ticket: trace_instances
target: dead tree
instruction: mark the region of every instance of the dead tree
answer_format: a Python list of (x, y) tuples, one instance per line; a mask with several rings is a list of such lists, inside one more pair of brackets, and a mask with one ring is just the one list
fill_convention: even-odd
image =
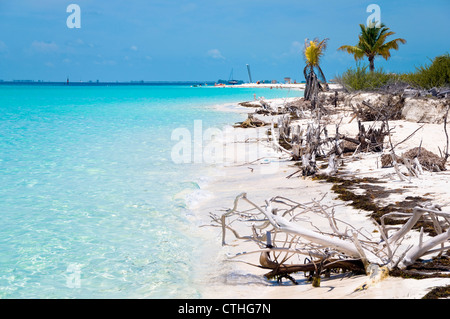
[(314, 99), (314, 97), (318, 95), (318, 92), (323, 90), (316, 74), (313, 70), (310, 70), (305, 67), (304, 73), (306, 81), (304, 96), (306, 100), (310, 101)]
[(384, 122), (382, 123), (380, 128), (376, 128), (372, 125), (367, 131), (365, 126), (358, 119), (358, 125), (359, 131), (357, 137), (359, 143), (358, 147), (360, 151), (367, 152), (382, 152), (385, 138), (389, 133), (386, 129)]
[[(301, 170), (302, 176), (310, 176), (315, 175), (318, 171), (316, 160), (320, 157), (325, 157), (327, 153), (326, 149), (333, 143), (337, 143), (338, 134), (334, 137), (329, 137), (325, 126), (321, 123), (321, 119), (324, 109), (322, 104), (316, 95), (311, 102), (311, 121), (303, 125), (292, 125), (290, 115), (286, 114), (278, 118), (276, 130), (274, 121), (272, 122), (271, 135), (273, 145), (275, 149), (292, 155), (292, 160), (301, 162)], [(332, 159), (330, 168), (336, 166), (335, 159), (342, 153), (338, 151)], [(336, 131), (338, 133), (338, 126)]]
[[(404, 181), (411, 181), (411, 177), (417, 177), (423, 173), (424, 167), (436, 171), (445, 170), (445, 163), (446, 159), (436, 159), (436, 156), (421, 147), (411, 150), (402, 156), (398, 156), (395, 151), (395, 148), (415, 134), (422, 126), (417, 129), (405, 139), (395, 145), (392, 144), (391, 131), (389, 121), (399, 119), (401, 115), (401, 108), (404, 102), (404, 97), (400, 96), (388, 95), (386, 100), (381, 106), (377, 107), (373, 106), (369, 101), (363, 101), (364, 110), (360, 105), (357, 109), (353, 108), (358, 117), (359, 135), (358, 133), (359, 147), (367, 151), (384, 152), (384, 140), (387, 135), (390, 149), (388, 154), (382, 154), (382, 167), (393, 166), (398, 177)], [(366, 132), (365, 128), (361, 123), (361, 118), (374, 121), (371, 128)], [(400, 164), (403, 164), (409, 174), (401, 173)], [(374, 126), (377, 121), (382, 123), (380, 129), (375, 129)], [(447, 136), (447, 145), (448, 143), (448, 134)]]

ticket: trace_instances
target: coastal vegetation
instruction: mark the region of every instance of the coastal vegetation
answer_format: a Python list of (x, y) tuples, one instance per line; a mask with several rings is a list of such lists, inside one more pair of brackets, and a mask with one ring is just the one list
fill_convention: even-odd
[(435, 57), (430, 64), (417, 67), (415, 72), (403, 73), (388, 73), (381, 69), (378, 69), (370, 72), (366, 69), (369, 67), (359, 64), (354, 68), (349, 68), (340, 75), (336, 77), (336, 81), (349, 91), (360, 91), (367, 90), (372, 91), (380, 89), (388, 85), (407, 86), (421, 90), (429, 90), (433, 88), (450, 88), (450, 56), (449, 53)]
[[(382, 57), (387, 61), (391, 56), (391, 50), (398, 50), (400, 44), (406, 44), (406, 39), (398, 38), (388, 41), (390, 36), (396, 34), (385, 25), (374, 22), (367, 26), (360, 24), (361, 31), (358, 37), (359, 41), (357, 45), (341, 45), (337, 51), (343, 51), (353, 55), (357, 62), (356, 67), (350, 67), (340, 75), (336, 76), (335, 81), (340, 84), (348, 91), (374, 91), (391, 86), (404, 88), (408, 86), (420, 90), (429, 90), (435, 88), (450, 88), (450, 57), (449, 53), (437, 56), (427, 64), (417, 67), (414, 72), (400, 73), (385, 72), (382, 68), (375, 69), (375, 57)], [(304, 58), (306, 63), (304, 74), (306, 82), (305, 91), (305, 100), (313, 101), (315, 92), (326, 91), (328, 87), (324, 74), (320, 66), (320, 60), (327, 46), (328, 38), (321, 41), (317, 39), (312, 41), (305, 39)], [(369, 65), (365, 65), (359, 61), (368, 58)], [(320, 83), (324, 84), (323, 88)]]
[(362, 65), (358, 62), (355, 68), (348, 68), (342, 75), (338, 76), (336, 80), (348, 90), (352, 91), (367, 90), (375, 90), (390, 85), (400, 84), (407, 85), (415, 88), (428, 90), (434, 88), (450, 87), (450, 56), (448, 53), (438, 56), (431, 60), (431, 64), (417, 67), (415, 72), (401, 73), (387, 73), (382, 69), (375, 69), (375, 58), (379, 56), (387, 60), (391, 57), (391, 50), (399, 50), (399, 44), (405, 44), (406, 40), (402, 38), (398, 38), (388, 41), (388, 37), (396, 34), (383, 24), (378, 25), (374, 24), (367, 26), (360, 24), (361, 32), (359, 36), (359, 41), (357, 45), (344, 45), (338, 48), (339, 51), (343, 51), (353, 55), (357, 62), (365, 58), (369, 60), (369, 65)]
[(368, 66), (361, 66), (359, 63), (355, 68), (351, 68), (347, 69), (344, 73), (336, 78), (336, 81), (341, 84), (349, 91), (374, 90), (384, 86), (390, 82), (395, 81), (397, 77), (393, 75), (388, 74), (381, 69), (368, 72), (367, 70)]
[(415, 72), (408, 73), (400, 75), (400, 79), (416, 87), (420, 87), (426, 89), (430, 89), (434, 87), (450, 87), (450, 57), (449, 53), (435, 57), (431, 62), (431, 64), (418, 67)]

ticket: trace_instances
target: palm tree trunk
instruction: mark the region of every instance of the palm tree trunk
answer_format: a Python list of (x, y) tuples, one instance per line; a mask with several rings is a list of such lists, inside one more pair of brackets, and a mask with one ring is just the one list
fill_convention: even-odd
[(308, 70), (309, 66), (306, 66), (304, 69), (304, 75), (306, 82), (304, 94), (304, 99), (308, 101), (310, 100), (312, 90), (311, 79), (311, 75), (312, 69)]
[(314, 81), (314, 74), (315, 73), (311, 72), (307, 75), (306, 82), (306, 83), (304, 95), (305, 100), (310, 101), (311, 101), (312, 97), (314, 93), (315, 82)]
[(373, 56), (369, 56), (370, 70), (370, 72), (374, 72), (375, 71), (374, 60), (375, 57)]
[(308, 70), (308, 64), (303, 70), (303, 74), (305, 77), (306, 83), (305, 87), (305, 91), (304, 96), (306, 101), (309, 101), (310, 99), (311, 86), (310, 75), (309, 77), (311, 70), (309, 73)]
[(324, 89), (327, 91), (329, 88), (326, 78), (321, 68), (319, 67), (321, 66), (317, 66), (317, 68), (322, 79), (324, 85)]

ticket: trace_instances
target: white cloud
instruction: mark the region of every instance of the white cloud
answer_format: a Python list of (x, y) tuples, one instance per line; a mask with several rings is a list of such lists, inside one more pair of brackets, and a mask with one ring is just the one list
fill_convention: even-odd
[(93, 48), (95, 45), (91, 43), (87, 43), (83, 40), (79, 38), (75, 40), (71, 40), (66, 43), (68, 46), (73, 47), (80, 48), (84, 47), (88, 47)]
[(133, 44), (130, 48), (130, 50), (134, 51), (138, 51), (138, 47), (134, 45)]
[(212, 49), (207, 52), (207, 54), (208, 56), (214, 59), (225, 59), (225, 58), (218, 49)]
[(94, 61), (94, 64), (99, 65), (105, 65), (112, 66), (117, 65), (117, 62), (113, 60), (103, 60), (101, 61)]
[(277, 58), (286, 59), (284, 58), (289, 58), (297, 56), (302, 55), (302, 54), (304, 47), (304, 43), (302, 43), (298, 41), (292, 41), (290, 45), (288, 50), (280, 54)]
[(76, 46), (77, 45), (84, 45), (85, 44), (83, 40), (79, 38), (75, 41)]
[(302, 52), (304, 48), (304, 44), (297, 41), (293, 41), (291, 45), (291, 52), (295, 54), (301, 53)]
[(37, 41), (33, 41), (31, 45), (31, 48), (35, 51), (44, 53), (53, 52), (57, 51), (59, 48), (57, 44), (53, 42)]

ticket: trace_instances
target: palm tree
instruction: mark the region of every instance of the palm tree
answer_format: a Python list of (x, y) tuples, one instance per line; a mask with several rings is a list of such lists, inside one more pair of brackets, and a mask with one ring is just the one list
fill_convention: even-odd
[[(319, 80), (324, 83), (325, 87), (328, 88), (327, 82), (322, 70), (320, 67), (320, 60), (323, 55), (326, 48), (328, 39), (321, 40), (320, 42), (317, 38), (311, 41), (305, 38), (305, 43), (304, 56), (306, 63), (304, 70), (304, 74), (306, 82), (305, 91), (305, 100), (310, 100), (318, 91), (318, 89), (322, 89)], [(315, 69), (317, 69), (317, 75)]]
[(375, 69), (374, 60), (376, 56), (382, 56), (386, 61), (391, 57), (390, 50), (399, 50), (399, 43), (405, 44), (407, 40), (399, 38), (386, 42), (386, 38), (396, 33), (389, 30), (390, 29), (383, 24), (377, 26), (376, 22), (366, 26), (360, 23), (361, 33), (359, 36), (359, 42), (356, 46), (344, 45), (337, 49), (354, 55), (355, 60), (359, 60), (367, 57), (370, 64), (370, 70), (372, 73)]

